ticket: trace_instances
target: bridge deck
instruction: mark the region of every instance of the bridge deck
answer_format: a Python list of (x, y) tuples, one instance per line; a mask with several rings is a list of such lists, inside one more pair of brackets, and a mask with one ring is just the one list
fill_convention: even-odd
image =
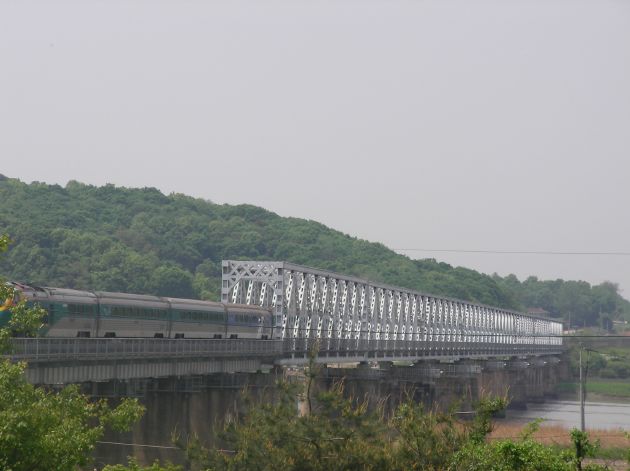
[(129, 338), (121, 339), (34, 338), (30, 339), (12, 339), (12, 354), (4, 356), (13, 360), (28, 362), (27, 376), (32, 383), (53, 384), (177, 376), (202, 375), (220, 372), (254, 372), (273, 365), (299, 365), (309, 362), (309, 352), (317, 351), (315, 361), (319, 363), (346, 363), (376, 361), (411, 361), (432, 360), (453, 361), (465, 358), (490, 359), (561, 354), (561, 347), (551, 348), (547, 345), (507, 345), (477, 342), (462, 343), (452, 342), (433, 343), (409, 341), (330, 339), (319, 341), (311, 339), (262, 340), (246, 339), (155, 339), (151, 338), (133, 339)]

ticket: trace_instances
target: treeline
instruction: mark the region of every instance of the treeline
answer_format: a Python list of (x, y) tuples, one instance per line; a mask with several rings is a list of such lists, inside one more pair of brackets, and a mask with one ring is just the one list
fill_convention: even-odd
[(591, 285), (585, 281), (541, 280), (533, 276), (521, 282), (512, 274), (504, 278), (494, 275), (493, 278), (497, 284), (522, 306), (542, 308), (547, 311), (551, 317), (563, 319), (573, 327), (579, 327), (596, 326), (606, 330), (612, 330), (614, 319), (630, 320), (630, 302), (619, 295), (619, 286), (611, 282), (605, 282), (598, 285)]
[[(165, 195), (153, 188), (129, 189), (109, 185), (98, 187), (72, 182), (64, 187), (39, 183), (26, 184), (14, 179), (0, 179), (0, 232), (7, 232), (15, 243), (0, 268), (0, 274), (12, 279), (46, 285), (212, 299), (219, 298), (222, 259), (281, 260), (326, 269), (431, 293), (513, 309), (523, 309), (530, 306), (546, 308), (553, 316), (564, 316), (571, 311), (576, 323), (597, 324), (600, 311), (613, 316), (629, 315), (630, 305), (618, 296), (614, 284), (601, 287), (612, 296), (601, 302), (595, 295), (598, 291), (588, 285), (588, 308), (570, 311), (562, 302), (567, 297), (552, 295), (548, 304), (544, 294), (522, 295), (532, 283), (485, 275), (469, 269), (451, 266), (431, 259), (413, 260), (395, 253), (381, 244), (361, 240), (328, 228), (316, 222), (293, 218), (284, 218), (258, 207), (247, 205), (221, 205), (179, 194)], [(539, 293), (545, 292), (547, 282), (541, 282)]]

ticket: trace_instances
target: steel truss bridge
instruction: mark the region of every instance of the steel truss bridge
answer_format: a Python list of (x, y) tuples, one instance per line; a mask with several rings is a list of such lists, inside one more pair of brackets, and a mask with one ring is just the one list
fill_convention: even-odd
[(205, 375), (222, 372), (255, 372), (273, 365), (297, 365), (307, 363), (312, 355), (318, 363), (378, 362), (431, 360), (449, 362), (465, 359), (511, 358), (515, 361), (528, 356), (548, 356), (562, 353), (562, 324), (553, 320), (529, 316), (518, 312), (419, 292), (284, 262), (240, 261), (224, 261), (222, 265), (222, 302), (260, 305), (273, 311), (273, 338), (269, 340), (246, 339), (56, 338), (12, 339), (13, 351), (7, 357), (28, 362), (27, 376), (32, 383), (53, 384), (93, 381), (126, 380), (156, 377)]
[(290, 354), (292, 360), (302, 355), (312, 346), (317, 349), (319, 358), (343, 359), (450, 358), (535, 355), (559, 353), (562, 348), (562, 324), (556, 321), (531, 316), (518, 312), (429, 294), (284, 262), (250, 261), (237, 261), (230, 260), (222, 262), (222, 302), (260, 305), (273, 310), (274, 337), (283, 339), (285, 353)]

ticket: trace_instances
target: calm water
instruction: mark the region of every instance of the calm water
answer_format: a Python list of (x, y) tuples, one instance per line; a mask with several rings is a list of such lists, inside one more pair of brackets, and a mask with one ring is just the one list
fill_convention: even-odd
[[(557, 425), (571, 428), (580, 426), (580, 417), (579, 402), (569, 401), (550, 401), (543, 404), (528, 404), (528, 410), (524, 411), (514, 410), (507, 411), (507, 417), (501, 420), (524, 422), (528, 422), (538, 418), (543, 418), (543, 425)], [(606, 429), (621, 428), (630, 430), (630, 404), (586, 402), (585, 415), (586, 427), (592, 429)]]

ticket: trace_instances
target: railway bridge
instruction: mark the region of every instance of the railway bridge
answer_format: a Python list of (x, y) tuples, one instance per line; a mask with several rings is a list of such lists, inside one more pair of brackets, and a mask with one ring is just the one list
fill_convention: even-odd
[(28, 362), (28, 380), (37, 384), (57, 384), (135, 380), (144, 378), (189, 377), (216, 373), (255, 372), (283, 365), (299, 365), (307, 363), (312, 352), (316, 362), (328, 364), (383, 364), (399, 361), (424, 364), (455, 363), (469, 360), (486, 361), (494, 367), (506, 360), (518, 365), (529, 358), (554, 356), (562, 353), (562, 327), (560, 322), (500, 308), (429, 294), (284, 262), (230, 261), (222, 262), (222, 302), (259, 305), (273, 311), (274, 339), (266, 340), (242, 339), (56, 338), (14, 339), (11, 358)]

